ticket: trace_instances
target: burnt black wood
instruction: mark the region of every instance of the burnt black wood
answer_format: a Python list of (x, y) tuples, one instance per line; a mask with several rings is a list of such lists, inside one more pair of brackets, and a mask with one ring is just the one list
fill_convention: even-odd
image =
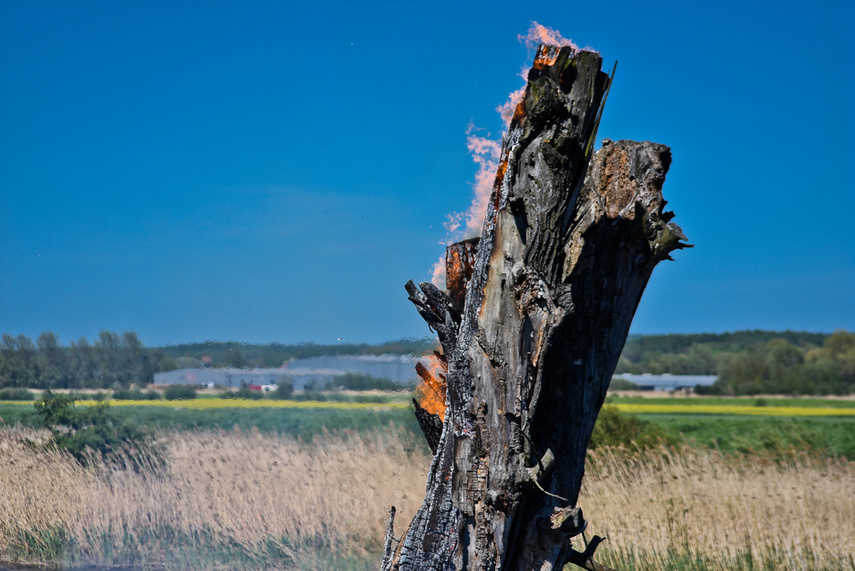
[[(430, 284), (406, 284), (410, 299), (440, 340), (447, 363), (447, 410), (428, 478), (425, 501), (399, 542), (390, 534), (383, 570), (501, 569), (506, 570), (559, 569), (569, 562), (595, 569), (591, 555), (572, 550), (569, 541), (584, 525), (576, 506), (590, 436), (641, 295), (655, 265), (684, 244), (684, 236), (664, 208), (661, 190), (671, 159), (668, 147), (648, 142), (604, 141), (602, 149), (590, 157), (597, 121), (610, 82), (596, 53), (541, 45), (522, 101), (503, 141), (502, 159), (479, 241), (466, 246), (477, 249), (465, 287), (465, 302), (460, 310), (459, 290), (449, 295)], [(564, 516), (572, 512), (579, 516), (572, 526)]]

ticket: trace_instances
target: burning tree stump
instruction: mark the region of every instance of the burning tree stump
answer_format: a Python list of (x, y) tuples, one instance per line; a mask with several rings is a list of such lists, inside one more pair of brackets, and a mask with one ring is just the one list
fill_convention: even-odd
[(569, 540), (586, 526), (576, 505), (583, 475), (586, 449), (633, 316), (654, 266), (676, 249), (685, 247), (683, 235), (664, 208), (661, 190), (671, 159), (668, 147), (648, 142), (606, 141), (592, 158), (591, 151), (610, 79), (602, 70), (598, 53), (540, 45), (524, 96), (511, 121), (480, 240), (451, 245), (447, 252), (448, 294), (429, 283), (406, 284), (410, 299), (439, 338), (447, 364), (445, 406), (441, 414), (417, 408), (423, 426), (442, 427), (429, 474), (425, 502), (400, 540), (395, 541), (391, 517), (383, 570), (510, 569), (560, 569), (569, 562), (588, 569), (606, 569), (592, 560), (599, 537), (583, 552), (573, 551)]

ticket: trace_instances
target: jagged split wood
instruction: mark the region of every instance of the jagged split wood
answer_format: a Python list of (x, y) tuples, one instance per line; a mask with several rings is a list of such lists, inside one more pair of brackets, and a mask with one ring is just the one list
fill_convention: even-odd
[(429, 475), (424, 503), (401, 538), (395, 540), (391, 517), (383, 570), (509, 569), (520, 570), (560, 569), (569, 562), (587, 569), (606, 569), (592, 560), (598, 537), (582, 552), (571, 549), (570, 539), (586, 527), (577, 503), (590, 436), (640, 298), (655, 265), (686, 244), (684, 236), (664, 208), (661, 190), (671, 159), (668, 147), (648, 142), (604, 141), (600, 152), (590, 154), (610, 78), (602, 70), (598, 53), (542, 45), (529, 75), (527, 88), (503, 143), (502, 158), (480, 239), (453, 245), (448, 249), (448, 294), (428, 283), (406, 285), (411, 301), (439, 338), (447, 364), (447, 406)]

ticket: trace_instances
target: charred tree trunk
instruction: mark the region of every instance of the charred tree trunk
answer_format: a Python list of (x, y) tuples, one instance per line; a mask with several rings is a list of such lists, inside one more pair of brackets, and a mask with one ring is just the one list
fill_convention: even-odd
[(529, 76), (527, 88), (503, 142), (503, 155), (480, 239), (452, 245), (447, 252), (448, 294), (428, 283), (406, 285), (412, 302), (438, 336), (443, 348), (447, 388), (443, 420), (422, 411), (427, 423), (441, 426), (423, 505), (400, 540), (394, 541), (391, 522), (383, 570), (510, 569), (559, 569), (569, 562), (590, 569), (603, 569), (592, 561), (593, 548), (581, 553), (571, 549), (569, 539), (585, 529), (581, 511), (576, 507), (589, 439), (635, 311), (654, 266), (682, 245), (683, 235), (664, 210), (661, 188), (670, 162), (670, 150), (661, 144), (606, 141), (592, 159), (590, 152), (610, 80), (602, 71), (599, 54), (541, 45)]

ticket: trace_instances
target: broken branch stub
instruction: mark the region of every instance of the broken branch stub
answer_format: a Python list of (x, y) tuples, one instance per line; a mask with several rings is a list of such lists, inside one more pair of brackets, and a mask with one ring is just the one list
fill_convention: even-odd
[(493, 193), (479, 240), (451, 245), (447, 253), (449, 285), (447, 294), (430, 284), (406, 284), (411, 300), (439, 337), (447, 364), (445, 417), (432, 461), (424, 503), (402, 538), (384, 559), (383, 569), (559, 569), (568, 562), (594, 569), (593, 553), (572, 550), (569, 540), (586, 525), (576, 506), (591, 432), (643, 291), (655, 265), (684, 244), (683, 234), (664, 210), (661, 188), (671, 160), (669, 148), (649, 142), (607, 141), (593, 157), (588, 156), (603, 101), (610, 84), (597, 53), (541, 45), (524, 94), (505, 137)]

